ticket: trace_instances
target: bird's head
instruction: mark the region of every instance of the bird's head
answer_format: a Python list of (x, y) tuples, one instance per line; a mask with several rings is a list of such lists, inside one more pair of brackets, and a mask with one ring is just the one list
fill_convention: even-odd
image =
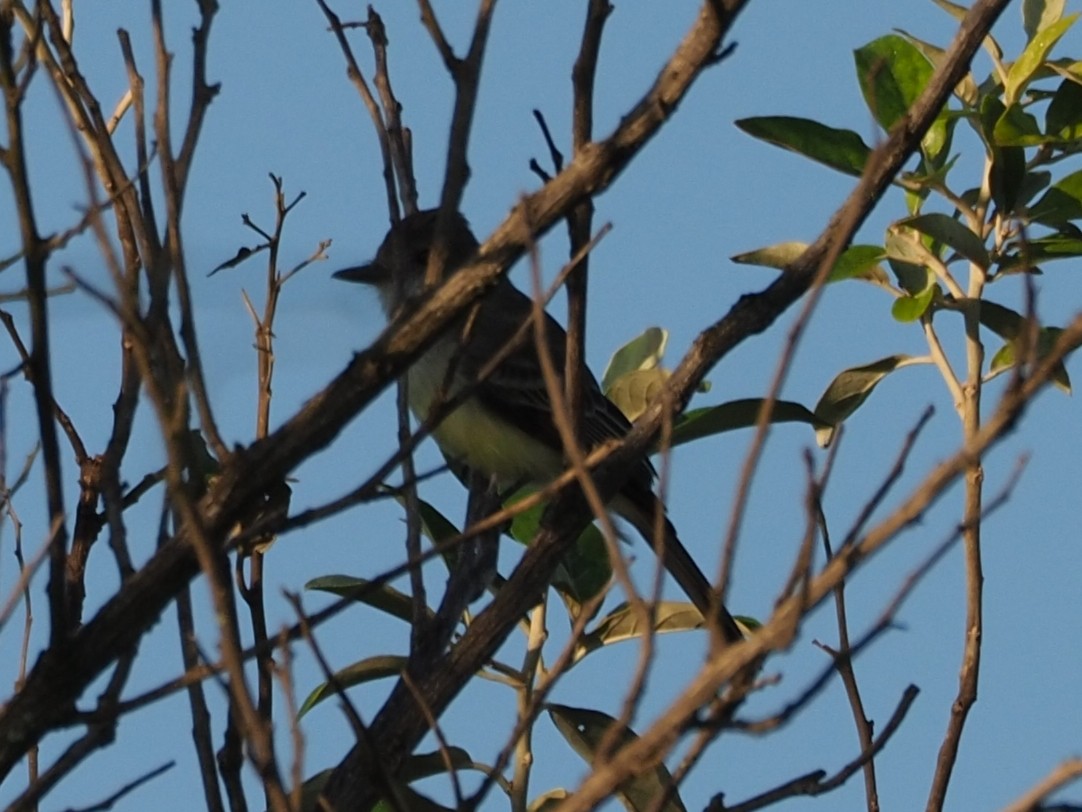
[[(370, 285), (377, 289), (384, 311), (390, 315), (405, 301), (421, 293), (424, 288), (426, 269), (430, 250), (434, 240), (438, 209), (429, 209), (411, 214), (392, 227), (377, 250), (376, 257), (368, 264), (347, 268), (333, 273), (334, 278)], [(454, 212), (448, 225), (447, 238), (448, 254), (446, 272), (451, 272), (465, 263), (476, 251), (478, 243), (462, 213)]]

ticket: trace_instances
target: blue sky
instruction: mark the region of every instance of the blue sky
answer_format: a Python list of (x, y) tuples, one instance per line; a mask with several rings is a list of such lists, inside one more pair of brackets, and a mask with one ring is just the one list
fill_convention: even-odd
[[(589, 361), (599, 373), (613, 350), (654, 323), (670, 330), (670, 363), (739, 297), (770, 282), (770, 272), (730, 263), (733, 254), (782, 241), (814, 239), (854, 180), (747, 137), (732, 122), (753, 115), (796, 114), (879, 138), (855, 81), (852, 50), (896, 28), (945, 46), (954, 22), (931, 2), (757, 0), (734, 27), (734, 55), (702, 76), (672, 121), (597, 204), (596, 222), (615, 225), (592, 259)], [(317, 4), (288, 0), (223, 4), (213, 32), (208, 74), (223, 87), (208, 116), (186, 203), (184, 233), (211, 396), (227, 442), (249, 443), (255, 416), (255, 359), (242, 288), (259, 301), (263, 274), (259, 261), (207, 278), (205, 273), (255, 239), (240, 223), (244, 211), (266, 228), (274, 223), (269, 171), (284, 177), (287, 194), (308, 193), (288, 222), (283, 265), (298, 262), (329, 237), (331, 261), (306, 269), (286, 287), (276, 328), (275, 425), (321, 388), (383, 325), (375, 297), (329, 279), (331, 270), (372, 256), (387, 224), (376, 139)], [(949, 799), (951, 809), (992, 809), (1007, 803), (1081, 745), (1077, 676), (1082, 670), (1082, 600), (1075, 505), (1080, 454), (1076, 402), (1048, 391), (985, 463), (987, 493), (997, 493), (1022, 453), (1031, 455), (1027, 472), (1008, 503), (985, 523), (986, 628), (980, 699), (970, 718)], [(480, 237), (497, 224), (520, 195), (538, 187), (527, 161), (547, 155), (530, 110), (541, 108), (562, 145), (569, 143), (570, 71), (581, 26), (581, 2), (512, 0), (499, 7), (486, 61), (470, 154), (472, 176), (463, 207)], [(956, 549), (923, 581), (898, 615), (899, 624), (856, 662), (866, 710), (881, 728), (910, 682), (922, 690), (903, 725), (877, 762), (883, 807), (912, 810), (923, 805), (956, 687), (964, 620), (962, 557)], [(914, 367), (890, 377), (849, 423), (824, 506), (833, 534), (839, 538), (888, 469), (904, 436), (928, 403), (938, 409), (888, 506), (956, 447), (961, 432), (944, 385), (930, 367)], [(681, 795), (692, 810), (721, 790), (731, 803), (819, 767), (832, 773), (855, 756), (859, 747), (841, 685), (836, 683), (784, 729), (768, 737), (725, 736), (687, 781)], [(802, 451), (824, 460), (806, 426), (775, 429), (758, 473), (733, 577), (732, 611), (765, 618), (783, 585), (804, 527)], [(121, 809), (191, 810), (196, 776), (183, 695), (122, 720), (114, 747), (97, 754), (50, 796), (43, 809), (86, 805), (165, 760), (179, 765), (122, 803)], [(829, 288), (805, 338), (782, 396), (811, 406), (837, 371), (897, 352), (926, 353), (919, 329), (892, 321), (888, 296), (855, 282)], [(401, 560), (401, 512), (394, 504), (366, 506), (280, 540), (267, 558), (271, 625), (293, 619), (282, 593), (324, 573), (373, 575)], [(53, 301), (56, 394), (92, 451), (104, 447), (119, 372), (115, 323), (86, 295)], [(410, 2), (378, 5), (388, 29), (393, 81), (412, 132), (422, 205), (438, 201), (452, 88)], [(696, 2), (618, 3), (606, 30), (598, 78), (596, 132), (606, 134), (644, 90), (695, 14)], [(670, 513), (683, 538), (712, 572), (750, 433), (732, 433), (679, 449), (671, 462)], [(55, 96), (39, 76), (27, 114), (32, 180), (43, 232), (68, 227), (87, 197)], [(361, 482), (394, 446), (393, 398), (387, 395), (350, 425), (335, 445), (297, 471), (293, 508), (312, 506)], [(927, 516), (849, 582), (849, 617), (855, 634), (871, 623), (908, 574), (959, 522), (962, 491), (954, 487)], [(126, 84), (115, 28), (129, 29), (144, 73), (152, 69), (147, 10), (124, 0), (77, 4), (76, 53), (108, 110)], [(445, 716), (448, 736), (491, 762), (514, 718), (514, 696), (484, 682), (469, 687)], [(765, 393), (792, 316), (722, 360), (696, 406)], [(781, 680), (748, 702), (751, 718), (778, 710), (827, 664), (815, 642), (836, 640), (832, 609), (816, 612), (791, 650), (766, 665)], [(615, 712), (638, 652), (626, 644), (593, 656), (562, 683), (553, 699)], [(327, 626), (322, 644), (338, 667), (366, 655), (404, 652), (406, 628), (360, 609)], [(702, 656), (700, 635), (667, 636), (636, 727), (644, 727), (676, 695)], [(538, 725), (533, 793), (575, 784), (586, 768), (544, 720)], [(154, 686), (180, 671), (173, 612), (168, 612), (144, 643), (130, 693)], [(307, 774), (334, 764), (349, 745), (347, 725), (329, 702), (306, 717)], [(1079, 310), (1082, 291), (1065, 262), (1038, 280), (1039, 309), (1047, 324), (1062, 324)], [(194, 4), (169, 3), (177, 109), (184, 109)], [(14, 382), (9, 408), (7, 461), (9, 477), (32, 446), (29, 388)], [(150, 408), (143, 408), (123, 476), (134, 483), (163, 456)], [(92, 240), (83, 238), (53, 259), (50, 274), (65, 264), (98, 286), (109, 282)], [(40, 468), (16, 502), (30, 548), (44, 535)], [(158, 495), (153, 495), (131, 513), (132, 549), (140, 561), (152, 554)], [(786, 810), (863, 808), (860, 776), (826, 798), (788, 801)], [(474, 4), (441, 3), (438, 8), (451, 40), (463, 51)], [(92, 559), (90, 613), (115, 585), (113, 566), (101, 548)], [(881, 240), (885, 224), (905, 214), (900, 194), (888, 195), (861, 233), (861, 241)], [(462, 490), (445, 476), (422, 492), (452, 518), (462, 516)], [(21, 623), (4, 628), (0, 685), (12, 685)], [(1009, 56), (1023, 43), (1018, 4), (1007, 10), (996, 32)], [(0, 257), (17, 250), (9, 191), (0, 194)], [(11, 528), (0, 530), (0, 596), (15, 583)], [(979, 183), (974, 140), (957, 140), (958, 175)], [(546, 272), (555, 273), (567, 249), (560, 228), (542, 246)], [(298, 648), (296, 685), (301, 697), (320, 677), (308, 654)], [(353, 694), (371, 716), (390, 683), (376, 683)], [(1007, 279), (988, 295), (1018, 308), (1021, 285)], [(960, 324), (942, 319), (947, 352), (961, 359)], [(43, 579), (34, 582), (37, 641), (45, 634)], [(22, 770), (0, 787), (3, 803), (22, 790)], [(57, 734), (41, 748), (47, 764), (70, 738)], [(653, 558), (636, 542), (637, 574), (648, 578)], [(15, 268), (0, 276), (0, 293), (20, 287)], [(14, 366), (14, 351), (0, 342), (0, 370)], [(1059, 53), (1078, 55), (1079, 36), (1073, 31)], [(368, 66), (367, 40), (356, 33), (354, 49)], [(64, 473), (74, 497), (75, 469), (68, 459)], [(420, 465), (436, 465), (435, 449), (425, 448)], [(523, 643), (512, 639), (506, 657), (513, 663)], [(204, 611), (205, 646), (216, 645)], [(364, 10), (338, 4), (343, 19)], [(564, 633), (556, 610), (552, 620), (556, 640)], [(506, 573), (515, 555), (509, 544), (502, 561)]]

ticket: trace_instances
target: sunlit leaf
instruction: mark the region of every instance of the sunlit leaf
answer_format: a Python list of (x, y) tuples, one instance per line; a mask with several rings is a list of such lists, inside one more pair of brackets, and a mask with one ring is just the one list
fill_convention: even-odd
[[(878, 267), (878, 263), (885, 257), (884, 249), (879, 246), (865, 245), (853, 245), (843, 251), (828, 278), (828, 283), (853, 278), (858, 278), (886, 282), (886, 277)], [(804, 251), (808, 247), (807, 243), (795, 241), (780, 243), (740, 254), (730, 257), (734, 262), (784, 270), (790, 266)]]
[(960, 21), (964, 20), (968, 12), (968, 7), (946, 0), (933, 0), (934, 3), (957, 20)]
[(820, 421), (830, 427), (817, 433), (820, 444), (825, 448), (833, 440), (834, 428), (839, 425), (857, 410), (867, 399), (881, 381), (888, 375), (898, 369), (922, 361), (907, 355), (893, 355), (865, 365), (844, 370), (833, 379), (821, 397), (815, 408), (815, 414)]
[(528, 812), (552, 812), (557, 809), (568, 798), (570, 794), (566, 789), (561, 788), (557, 788), (548, 791), (539, 796), (532, 801), (528, 808)]
[[(592, 630), (580, 638), (573, 657), (577, 662), (591, 652), (608, 645), (642, 637), (646, 631), (641, 621), (641, 615), (625, 602), (599, 620)], [(690, 602), (662, 601), (654, 605), (654, 617), (653, 632), (657, 634), (697, 629), (705, 626), (702, 614)]]
[(887, 257), (883, 246), (858, 244), (852, 245), (843, 251), (831, 272), (828, 281), (833, 282), (856, 278), (884, 283), (888, 280), (879, 263)]
[[(964, 20), (969, 12), (968, 6), (963, 5), (946, 0), (931, 0), (938, 6), (960, 22)], [(987, 35), (982, 43), (985, 48), (997, 61), (1002, 60), (1003, 51), (994, 38), (989, 35)]]
[(606, 393), (608, 397), (623, 413), (631, 421), (637, 419), (663, 388), (670, 374), (668, 370), (657, 367), (632, 370), (615, 379)]
[[(338, 671), (334, 675), (337, 686), (343, 689), (368, 682), (398, 675), (404, 668), (409, 658), (396, 655), (378, 655), (365, 658)], [(329, 682), (325, 682), (316, 687), (303, 702), (298, 712), (298, 716), (302, 717), (310, 710), (325, 699), (337, 695), (336, 687)]]
[(602, 377), (601, 385), (603, 392), (608, 393), (613, 383), (621, 377), (636, 370), (651, 369), (659, 366), (667, 345), (669, 332), (661, 327), (652, 326), (617, 350), (611, 357)]
[(1033, 40), (1036, 35), (1061, 19), (1064, 10), (1065, 0), (1023, 0), (1022, 7), (1023, 27), (1029, 41)]
[(796, 241), (780, 243), (731, 256), (731, 260), (736, 263), (766, 267), (784, 270), (804, 252), (809, 247), (807, 243)]
[(1078, 17), (1076, 13), (1048, 25), (1033, 36), (1018, 59), (1011, 65), (1006, 79), (1004, 96), (1007, 106), (1017, 102), (1033, 76), (1042, 65), (1051, 49), (1074, 23)]
[[(589, 764), (593, 764), (599, 747), (607, 738), (606, 734), (613, 726), (619, 724), (614, 718), (598, 711), (548, 703), (546, 709), (557, 729), (574, 750)], [(635, 812), (658, 809), (662, 812), (685, 812), (685, 807), (679, 796), (671, 775), (663, 763), (627, 780), (619, 786), (617, 792), (626, 808)], [(634, 741), (638, 738), (629, 728), (621, 727), (614, 740), (608, 738), (618, 747)], [(668, 800), (659, 808), (657, 804), (658, 800), (667, 794)]]
[(871, 151), (860, 136), (853, 131), (833, 128), (809, 119), (782, 116), (743, 118), (735, 122), (738, 127), (752, 136), (798, 153), (839, 171), (856, 176), (860, 175)]
[(888, 230), (884, 248), (888, 259), (888, 263), (900, 287), (911, 296), (918, 296), (924, 294), (935, 286), (935, 275), (927, 266), (930, 251), (920, 242), (919, 232), (894, 224)]
[(993, 136), (997, 144), (1004, 146), (1037, 146), (1055, 140), (1043, 134), (1035, 117), (1026, 111), (1018, 103), (1010, 106), (996, 123), (993, 130)]
[(907, 323), (916, 321), (926, 313), (934, 298), (937, 289), (933, 286), (917, 294), (907, 294), (896, 299), (892, 305), (891, 314), (898, 322)]
[[(691, 410), (685, 413), (674, 427), (671, 442), (675, 446), (724, 432), (756, 425), (764, 400), (754, 398), (732, 401), (715, 406)], [(776, 401), (770, 417), (770, 423), (799, 422), (810, 424), (817, 430), (824, 427), (814, 414), (801, 404), (789, 401)]]
[(1037, 264), (1062, 259), (1071, 259), (1082, 257), (1082, 237), (1071, 234), (1057, 233), (1048, 236), (1008, 246), (1008, 250), (1000, 259), (1000, 272), (1007, 273), (1022, 271), (1034, 271)]
[(876, 120), (885, 130), (889, 130), (905, 113), (922, 92), (933, 72), (931, 63), (920, 50), (902, 36), (892, 34), (877, 39), (854, 51), (859, 83), (867, 106)]

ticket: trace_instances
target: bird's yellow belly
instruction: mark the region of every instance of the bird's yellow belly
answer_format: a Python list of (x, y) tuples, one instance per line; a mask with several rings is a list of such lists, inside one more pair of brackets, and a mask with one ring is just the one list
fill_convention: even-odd
[[(545, 483), (559, 474), (563, 467), (561, 455), (521, 430), (489, 412), (475, 398), (469, 398), (442, 420), (432, 433), (445, 455), (462, 462), (474, 471), (496, 478), (501, 487), (527, 483)], [(443, 388), (447, 358), (438, 345), (415, 364), (409, 372), (409, 400), (411, 409), (419, 420), (425, 420)]]

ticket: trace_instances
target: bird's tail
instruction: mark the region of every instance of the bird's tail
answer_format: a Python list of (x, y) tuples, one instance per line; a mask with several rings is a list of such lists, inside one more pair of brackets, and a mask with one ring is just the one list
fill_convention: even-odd
[[(635, 500), (623, 492), (610, 503), (610, 508), (630, 523), (656, 551), (664, 566), (705, 618), (715, 617), (722, 636), (728, 644), (743, 641), (743, 636), (735, 620), (715, 594), (711, 584), (688, 550), (679, 539), (674, 526), (664, 514), (664, 507), (651, 491), (646, 491), (650, 498), (635, 493)], [(658, 540), (655, 528), (655, 517), (659, 510), (663, 516), (662, 537)]]

